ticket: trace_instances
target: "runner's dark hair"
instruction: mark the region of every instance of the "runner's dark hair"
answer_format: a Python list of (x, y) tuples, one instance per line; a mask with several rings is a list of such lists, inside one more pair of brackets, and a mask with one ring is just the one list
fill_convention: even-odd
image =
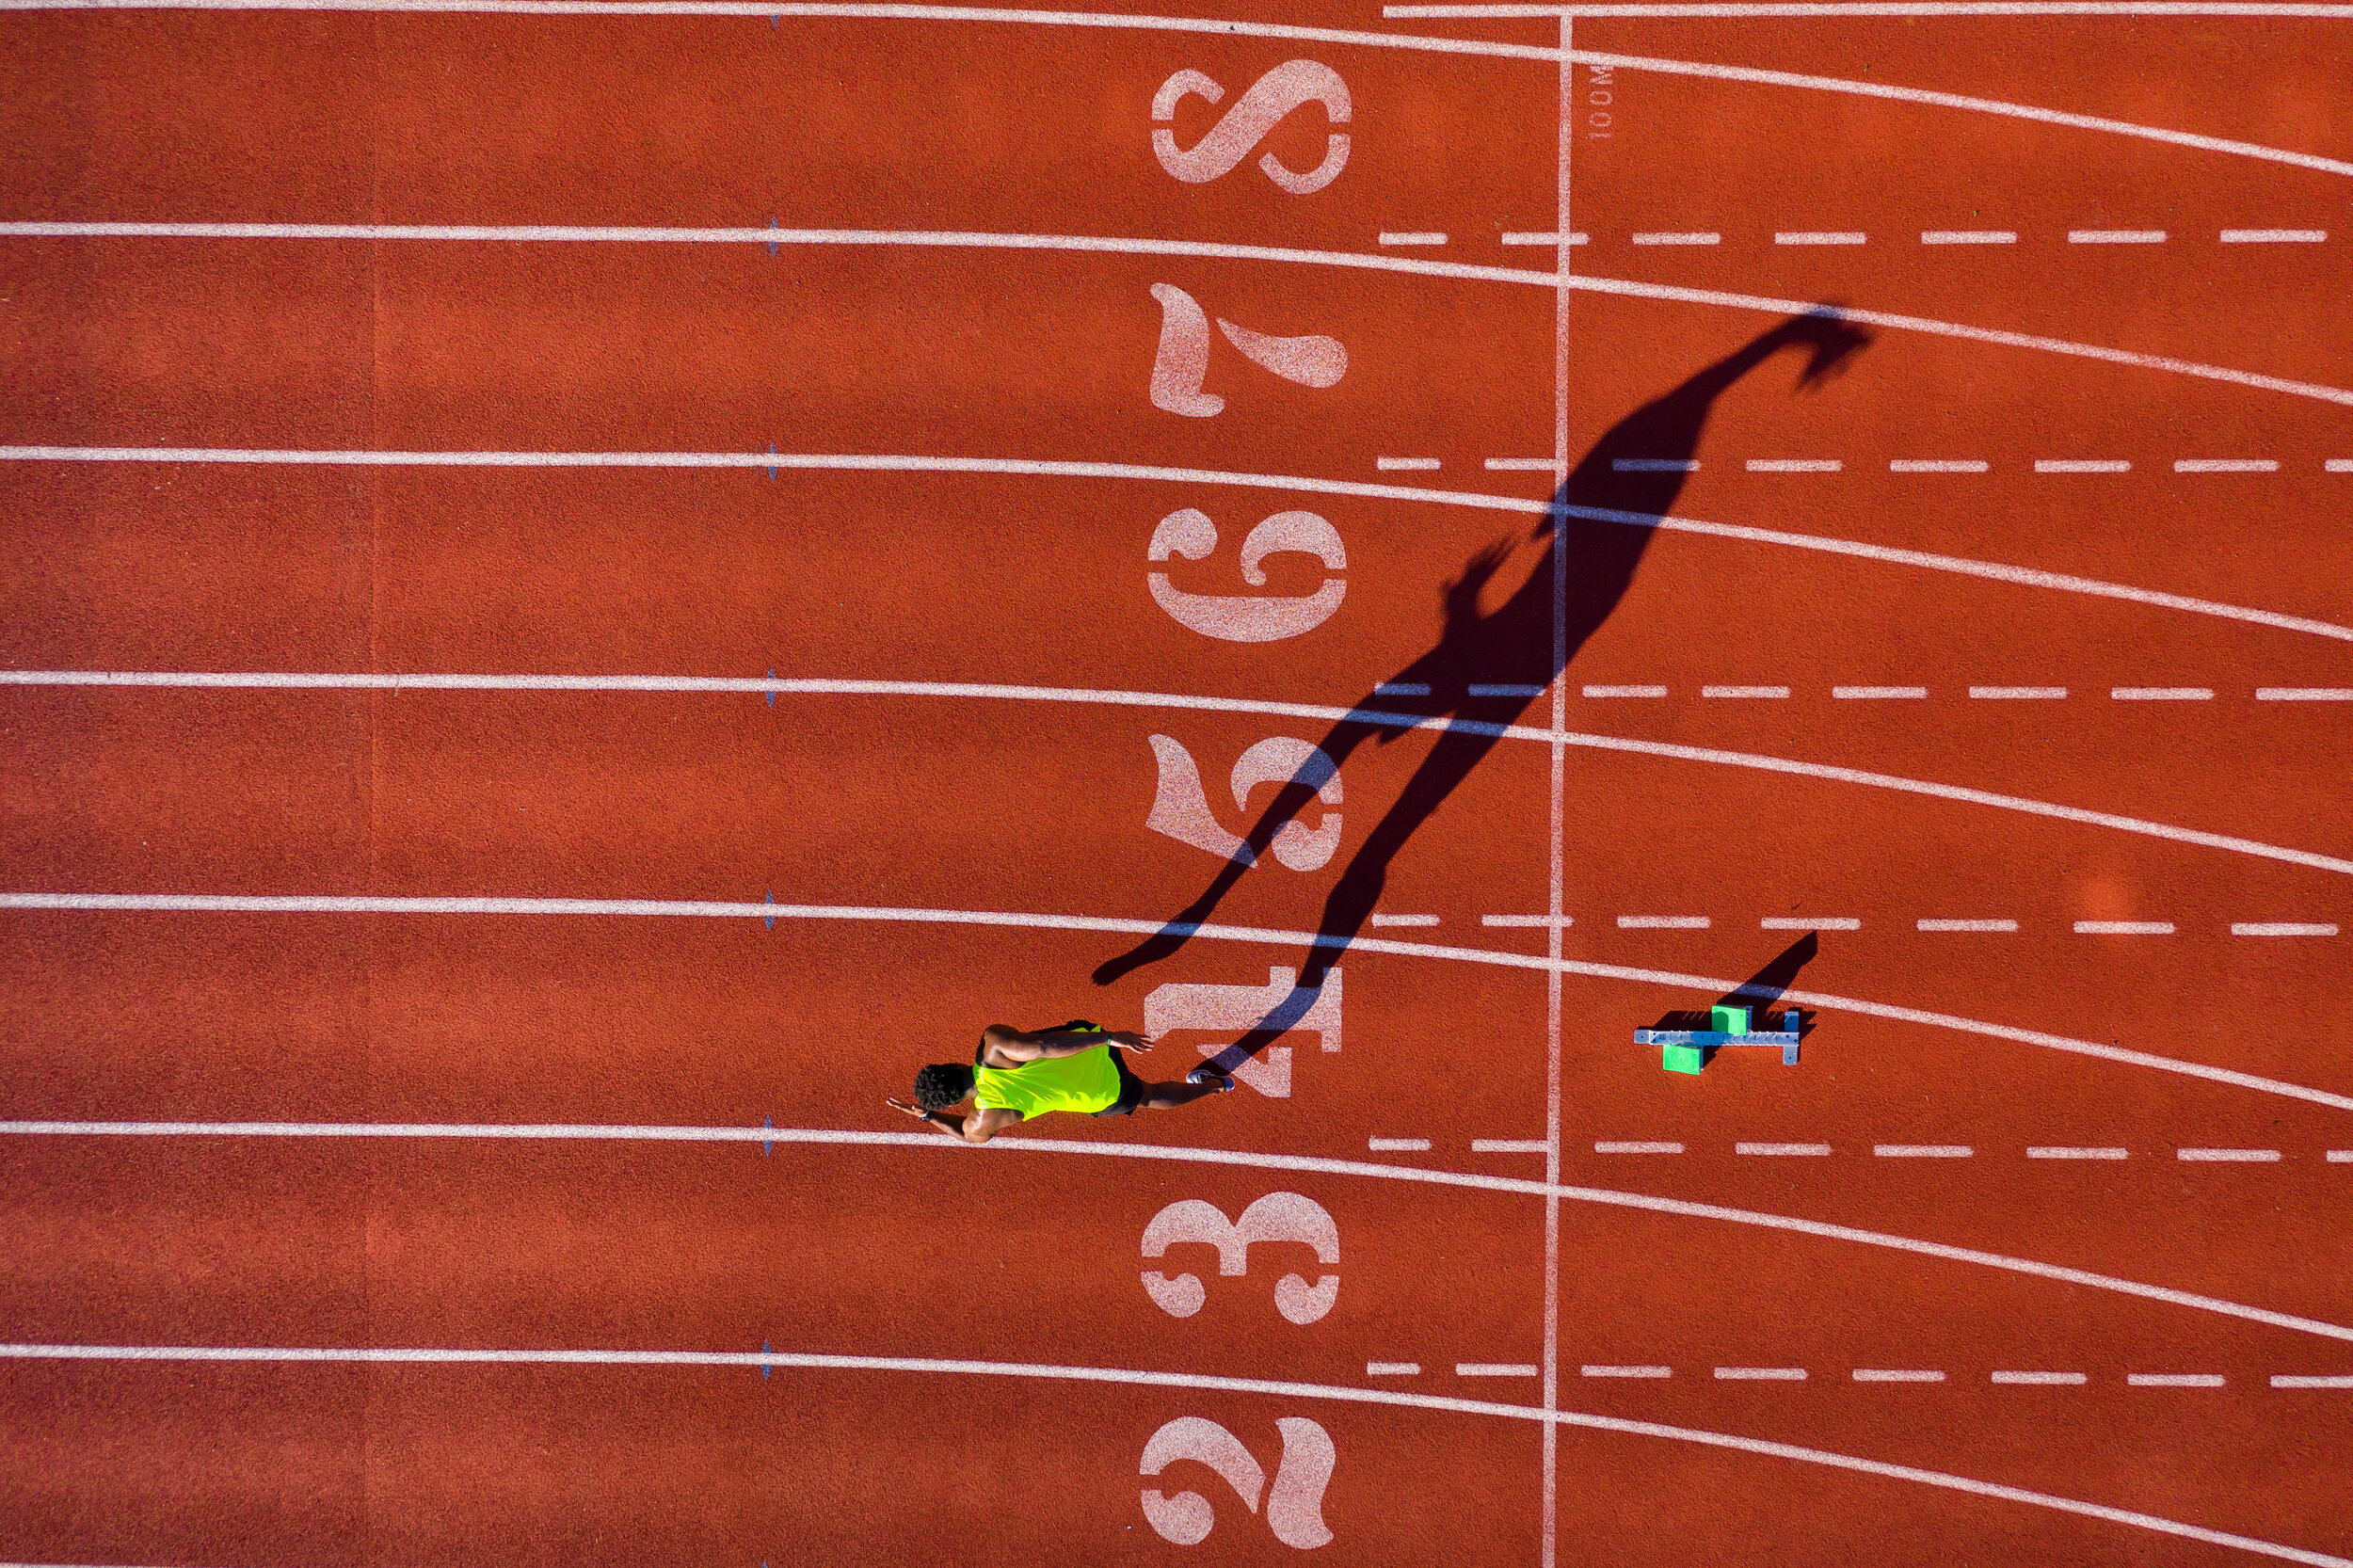
[(944, 1110), (959, 1102), (971, 1093), (975, 1080), (974, 1069), (969, 1065), (959, 1064), (935, 1064), (920, 1068), (915, 1078), (913, 1096), (919, 1109), (936, 1112)]

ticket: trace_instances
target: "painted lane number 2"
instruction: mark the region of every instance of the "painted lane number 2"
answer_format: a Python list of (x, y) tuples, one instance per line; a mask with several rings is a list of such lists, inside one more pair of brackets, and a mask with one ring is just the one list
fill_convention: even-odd
[[(1279, 1542), (1298, 1549), (1328, 1544), (1334, 1537), (1321, 1516), (1321, 1501), (1336, 1464), (1336, 1450), (1328, 1432), (1314, 1419), (1289, 1416), (1276, 1421), (1283, 1448), (1271, 1491), (1262, 1465), (1226, 1427), (1203, 1416), (1182, 1416), (1165, 1423), (1148, 1439), (1140, 1462), (1139, 1475), (1157, 1479), (1169, 1464), (1188, 1459), (1207, 1465), (1227, 1483), (1255, 1514), (1264, 1495), (1266, 1523)], [(1191, 1490), (1166, 1496), (1156, 1487), (1141, 1492), (1143, 1509), (1153, 1528), (1169, 1542), (1191, 1546), (1209, 1537), (1216, 1518), (1209, 1501)]]

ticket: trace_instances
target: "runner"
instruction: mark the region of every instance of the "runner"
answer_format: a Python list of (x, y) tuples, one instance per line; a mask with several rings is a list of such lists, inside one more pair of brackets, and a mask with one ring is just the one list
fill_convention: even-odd
[[(1234, 1088), (1233, 1079), (1206, 1066), (1194, 1068), (1182, 1083), (1144, 1083), (1128, 1069), (1119, 1050), (1149, 1051), (1149, 1037), (1080, 1019), (1029, 1034), (998, 1024), (984, 1029), (971, 1065), (935, 1063), (916, 1074), (913, 1104), (889, 1096), (885, 1103), (959, 1140), (980, 1144), (1012, 1125), (1058, 1111), (1098, 1115), (1132, 1113), (1137, 1109), (1171, 1109)], [(976, 1109), (969, 1114), (952, 1113), (949, 1109), (970, 1096)]]

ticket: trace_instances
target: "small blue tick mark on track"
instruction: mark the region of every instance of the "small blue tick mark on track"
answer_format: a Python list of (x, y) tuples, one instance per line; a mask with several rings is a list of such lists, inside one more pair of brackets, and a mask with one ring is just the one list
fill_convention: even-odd
[[(767, 467), (768, 477), (772, 484), (775, 480), (777, 472), (777, 465), (772, 464)], [(769, 456), (774, 456), (776, 453), (776, 444), (772, 441), (769, 447)]]
[[(773, 932), (776, 916), (773, 914), (762, 916), (767, 931)], [(773, 890), (768, 890), (764, 900), (765, 904), (773, 905), (777, 902), (774, 899)]]
[[(763, 1156), (771, 1154), (773, 1149), (773, 1140), (763, 1140), (761, 1145)], [(763, 1128), (770, 1130), (774, 1129), (773, 1117), (763, 1117)]]
[[(776, 701), (776, 692), (772, 689), (765, 694), (767, 705), (772, 711)], [(767, 679), (773, 681), (776, 678), (776, 671), (772, 666), (766, 673)], [(773, 924), (772, 920), (771, 929)]]
[[(779, 240), (773, 238), (767, 243), (773, 259), (779, 251)], [(773, 231), (780, 231), (780, 219), (773, 214), (769, 227)]]
[[(763, 1381), (770, 1381), (772, 1368), (766, 1364), (762, 1363), (760, 1369)], [(765, 1356), (772, 1353), (770, 1342), (763, 1338), (762, 1350), (761, 1354)]]

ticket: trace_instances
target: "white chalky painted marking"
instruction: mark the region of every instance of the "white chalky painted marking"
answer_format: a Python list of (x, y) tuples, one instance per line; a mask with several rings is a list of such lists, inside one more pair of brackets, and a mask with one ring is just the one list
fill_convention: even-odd
[(2269, 473), (2278, 472), (2281, 465), (2275, 459), (2176, 459), (2172, 466), (2174, 472), (2181, 473)]
[(2090, 920), (2074, 921), (2073, 928), (2075, 934), (2133, 936), (2137, 935), (2174, 935), (2176, 930), (2174, 923), (2157, 921)]
[[(621, 917), (786, 919), (950, 924), (1151, 936), (1166, 929), (1160, 920), (1024, 912), (681, 901), (500, 898), (384, 898), (344, 896), (0, 893), (0, 909), (223, 913)], [(1767, 1000), (1942, 1028), (2188, 1076), (2353, 1112), (2353, 1097), (2193, 1062), (1956, 1016), (1793, 988), (1776, 997), (1731, 980), (1513, 952), (1365, 937), (1351, 945), (1361, 952), (1579, 975), (1738, 995), (1766, 994)], [(1285, 946), (1331, 945), (1329, 936), (1303, 931), (1203, 923), (1189, 930), (1198, 939)], [(1309, 717), (1339, 712), (1309, 711)], [(51, 1128), (79, 1124), (39, 1124)]]
[(2213, 1162), (2279, 1162), (2282, 1158), (2281, 1150), (2262, 1148), (2185, 1147), (2176, 1149), (2177, 1160), (2184, 1161)]
[(1589, 1378), (1664, 1379), (1672, 1376), (1672, 1368), (1662, 1366), (1615, 1366), (1590, 1364), (1580, 1367), (1580, 1375)]
[(2224, 1376), (2217, 1374), (2190, 1374), (2128, 1373), (2126, 1380), (2128, 1386), (2142, 1387), (2222, 1387), (2226, 1382)]
[(2353, 1149), (2332, 1149), (2327, 1151), (2326, 1160), (2327, 1163), (2353, 1163)]
[(1706, 685), (1702, 688), (1703, 698), (1734, 698), (1778, 699), (1790, 697), (1791, 690), (1788, 686), (1755, 686)]
[(2015, 920), (1925, 919), (1915, 920), (1915, 929), (1921, 932), (1946, 933), (2015, 933), (2020, 927)]
[(1777, 232), (1774, 236), (1774, 244), (1800, 246), (1841, 246), (1861, 245), (1867, 242), (1867, 233), (1861, 232)]
[(1946, 1373), (1938, 1369), (1899, 1369), (1854, 1368), (1851, 1372), (1852, 1382), (1861, 1383), (1940, 1384), (1946, 1381)]
[(2014, 231), (1924, 231), (1920, 236), (1924, 245), (2006, 245), (2017, 243), (2018, 235)]
[(2026, 1158), (2033, 1160), (2121, 1160), (2128, 1158), (2129, 1150), (2121, 1147), (2106, 1146), (2032, 1146), (2026, 1149)]
[(2190, 701), (2212, 700), (2215, 695), (2213, 689), (2201, 687), (2117, 687), (2111, 689), (2111, 697), (2116, 700), (2132, 701)]
[(1379, 244), (1385, 247), (1438, 247), (1448, 243), (1448, 234), (1442, 232), (1382, 232), (1377, 236)]
[(2256, 690), (2256, 699), (2265, 701), (2353, 701), (2353, 688), (2287, 688), (2265, 687)]
[(1524, 928), (1549, 929), (1554, 927), (1566, 928), (1574, 924), (1573, 919), (1565, 916), (1531, 915), (1485, 915), (1481, 920), (1482, 926), (1503, 928)]
[(1611, 471), (1623, 472), (1691, 472), (1700, 471), (1701, 465), (1698, 459), (1666, 458), (1616, 457), (1611, 460)]
[(1736, 1154), (1745, 1156), (1784, 1157), (1826, 1157), (1832, 1153), (1832, 1146), (1826, 1144), (1760, 1143), (1740, 1142), (1736, 1144)]
[(1605, 1154), (1667, 1154), (1679, 1155), (1685, 1152), (1685, 1145), (1678, 1142), (1596, 1142), (1593, 1145), (1594, 1152)]
[(1373, 689), (1375, 696), (1409, 696), (1419, 697), (1431, 696), (1433, 689), (1428, 683), (1405, 681), (1377, 683)]
[(1812, 919), (1790, 917), (1767, 917), (1759, 920), (1760, 929), (1772, 930), (1849, 931), (1861, 929), (1862, 923), (1859, 918), (1844, 917), (1826, 917)]
[(1834, 459), (1748, 459), (1745, 464), (1745, 471), (1758, 472), (1791, 472), (1796, 473), (1838, 472), (1843, 471), (1842, 461)]
[(1649, 232), (1633, 233), (1630, 237), (1633, 244), (1639, 246), (1713, 246), (1721, 243), (1721, 234), (1714, 232)]
[(1982, 473), (1990, 471), (1990, 461), (1978, 459), (1894, 459), (1889, 462), (1890, 472), (1907, 473)]
[(1510, 696), (1527, 697), (1540, 696), (1547, 689), (1542, 685), (1527, 683), (1485, 683), (1473, 682), (1466, 686), (1466, 695), (1475, 697)]
[(2324, 460), (2324, 471), (2331, 473), (2353, 472), (2353, 459), (2342, 458), (2333, 458)]
[(2284, 1389), (2353, 1389), (2353, 1376), (2334, 1375), (2319, 1376), (2274, 1375), (2268, 1380), (2271, 1387)]
[(2249, 229), (2226, 229), (2219, 232), (2219, 243), (2324, 243), (2329, 236), (2325, 230)]
[(1715, 1379), (1729, 1381), (1806, 1381), (1808, 1373), (1804, 1368), (1715, 1367), (1714, 1373)]
[(2088, 1375), (2078, 1372), (1996, 1370), (1989, 1374), (1992, 1384), (2006, 1385), (2076, 1386), (2088, 1384)]
[(1375, 926), (1399, 927), (1433, 927), (1441, 923), (1441, 918), (1434, 914), (1391, 914), (1376, 912), (1370, 916), (1370, 923)]
[(1377, 456), (1375, 469), (1379, 472), (1402, 472), (1406, 471), (1433, 472), (1441, 470), (1441, 459), (1431, 457)]
[(1833, 686), (1833, 698), (1855, 700), (1902, 699), (1925, 699), (1928, 695), (1928, 688), (1919, 686)]
[(1491, 472), (1540, 472), (1549, 474), (1555, 472), (1556, 466), (1551, 458), (1490, 457), (1484, 460), (1484, 468)]
[(1419, 1364), (1412, 1362), (1367, 1362), (1367, 1376), (1406, 1376), (1418, 1375), (1421, 1369)]
[(1369, 1149), (1373, 1152), (1420, 1152), (1430, 1150), (1431, 1141), (1425, 1138), (1376, 1137), (1369, 1137), (1368, 1144)]
[(1547, 1140), (1474, 1139), (1471, 1145), (1474, 1153), (1549, 1154), (1552, 1145)]
[(1583, 4), (1427, 4), (1385, 6), (1384, 18), (1442, 18), (1454, 19), (1546, 17), (1628, 18), (1764, 18), (2118, 16), (2343, 17), (2353, 15), (2353, 6), (2309, 0), (1598, 0)]
[(2130, 472), (2132, 465), (2128, 460), (2111, 459), (2037, 459), (2032, 467), (2037, 473), (2118, 473)]
[(1533, 1378), (1539, 1374), (1539, 1368), (1531, 1364), (1508, 1364), (1457, 1363), (1455, 1368), (1457, 1375), (1465, 1377), (1491, 1377)]
[(1663, 685), (1586, 685), (1581, 688), (1581, 696), (1593, 698), (1657, 698), (1667, 696), (1669, 688)]
[(2068, 695), (2068, 687), (1972, 686), (1968, 691), (1972, 699), (1999, 700), (2042, 700), (2064, 699)]
[[(1501, 235), (1501, 243), (1508, 246), (1539, 246), (1548, 248), (1559, 248), (1561, 237), (1558, 232), (1507, 232)], [(1572, 247), (1587, 245), (1591, 236), (1582, 232), (1571, 232), (1567, 242)]]
[(1621, 915), (1616, 918), (1617, 926), (1621, 929), (1705, 930), (1710, 928), (1710, 918), (1703, 916), (1636, 916)]
[(2164, 231), (2096, 230), (2069, 231), (2068, 239), (2071, 244), (2123, 244), (2130, 245), (2165, 243), (2169, 235)]
[(2231, 934), (2235, 936), (2336, 936), (2340, 928), (2334, 923), (2313, 922), (2236, 922), (2230, 925)]
[(1890, 1158), (1962, 1159), (1974, 1157), (1974, 1148), (1969, 1145), (1874, 1144), (1873, 1151), (1874, 1157)]

